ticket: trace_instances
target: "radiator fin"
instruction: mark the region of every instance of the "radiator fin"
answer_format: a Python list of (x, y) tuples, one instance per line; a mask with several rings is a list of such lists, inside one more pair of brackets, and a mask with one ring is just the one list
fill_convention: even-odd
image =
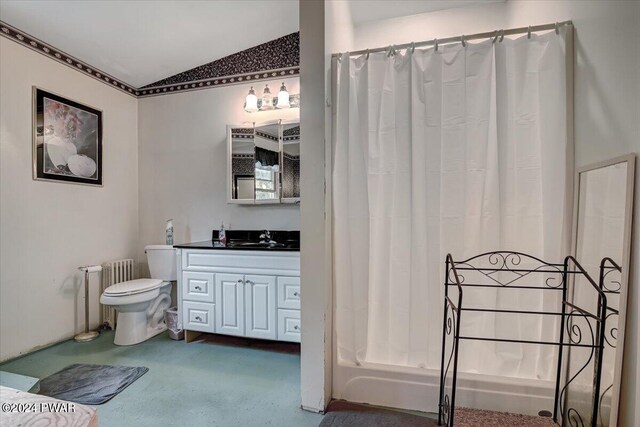
[[(105, 289), (112, 285), (134, 279), (135, 263), (133, 259), (121, 259), (104, 263), (103, 268), (101, 290), (101, 295), (105, 290)], [(107, 324), (114, 329), (117, 322), (117, 314), (114, 308), (110, 306), (101, 305), (101, 324)]]

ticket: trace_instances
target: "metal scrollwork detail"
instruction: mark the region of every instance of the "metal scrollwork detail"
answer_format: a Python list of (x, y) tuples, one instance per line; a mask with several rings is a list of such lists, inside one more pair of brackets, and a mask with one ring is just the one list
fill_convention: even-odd
[[(544, 279), (544, 284), (547, 288), (560, 289), (564, 286), (564, 273), (562, 268), (557, 264), (551, 264), (534, 257), (516, 252), (490, 252), (462, 261), (455, 263), (461, 283), (465, 282), (461, 271), (472, 271), (481, 274), (484, 278), (488, 278), (492, 284), (505, 287), (513, 284), (523, 278), (529, 276), (533, 273), (548, 274), (551, 275)], [(532, 268), (524, 269), (520, 268), (524, 261), (538, 265)], [(447, 273), (449, 282), (453, 282), (452, 272), (450, 268)], [(500, 274), (504, 275), (508, 274), (507, 278), (501, 277)], [(486, 268), (482, 268), (483, 264), (490, 267)]]
[(449, 395), (444, 395), (444, 400), (442, 404), (442, 419), (444, 423), (444, 425), (449, 426), (450, 414), (450, 400)]
[(602, 275), (601, 286), (603, 290), (609, 293), (620, 293), (621, 289), (621, 280), (615, 276), (614, 278), (608, 277), (612, 272), (616, 272), (621, 273), (617, 269), (613, 268), (607, 268), (605, 272), (604, 271)]
[[(455, 331), (456, 324), (457, 320), (455, 308), (447, 304), (447, 315), (446, 326), (445, 331), (447, 336), (452, 335)], [(457, 341), (453, 340), (453, 344), (448, 359), (447, 365), (445, 371), (445, 380), (449, 369), (454, 355), (456, 342)]]
[[(604, 340), (608, 346), (615, 349), (617, 345), (617, 338), (618, 326), (617, 328), (618, 323), (617, 319), (619, 313), (609, 312), (606, 317), (606, 322), (607, 326), (605, 330)], [(608, 318), (613, 317), (611, 321)]]
[[(561, 391), (559, 400), (560, 404), (560, 412), (564, 415), (563, 404), (566, 400), (566, 394), (570, 386), (573, 382), (591, 363), (594, 358), (596, 350), (596, 340), (594, 328), (586, 315), (576, 310), (571, 310), (568, 314), (571, 321), (567, 322), (566, 326), (569, 342), (574, 345), (586, 344), (590, 350), (586, 361), (574, 375), (566, 382)], [(585, 427), (581, 416), (575, 408), (568, 408), (566, 412), (567, 421), (571, 427)], [(588, 334), (583, 334), (583, 328), (575, 322), (584, 320), (586, 323)], [(588, 339), (590, 342), (583, 342), (583, 339)]]
[[(445, 387), (452, 368), (452, 365), (457, 343), (455, 336), (458, 319), (458, 313), (457, 309), (450, 300), (446, 299), (445, 312), (444, 332), (445, 336), (449, 337), (448, 340), (451, 344), (451, 348), (446, 358), (446, 366), (444, 366), (441, 387)], [(449, 394), (444, 394), (440, 403), (441, 416), (445, 425), (449, 426), (451, 418), (451, 403)]]
[(567, 420), (570, 426), (573, 427), (585, 427), (584, 421), (583, 421), (582, 417), (577, 410), (573, 408), (569, 408), (567, 412)]
[[(453, 268), (449, 268), (447, 275), (449, 283), (452, 284), (456, 282), (455, 272), (454, 274)], [(462, 284), (466, 281), (465, 280), (464, 274), (457, 272), (457, 276), (461, 285)]]

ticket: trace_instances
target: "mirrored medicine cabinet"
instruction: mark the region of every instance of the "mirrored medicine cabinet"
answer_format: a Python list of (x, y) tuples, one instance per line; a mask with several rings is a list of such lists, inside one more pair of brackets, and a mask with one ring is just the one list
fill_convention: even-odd
[(298, 121), (288, 121), (278, 120), (270, 122), (227, 126), (228, 152), (227, 195), (228, 203), (253, 205), (299, 203), (300, 197), (300, 126)]

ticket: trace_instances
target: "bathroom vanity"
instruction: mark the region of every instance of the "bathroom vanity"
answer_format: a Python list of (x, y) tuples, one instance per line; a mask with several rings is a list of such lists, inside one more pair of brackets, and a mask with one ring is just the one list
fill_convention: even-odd
[(187, 342), (202, 332), (281, 341), (300, 342), (300, 273), (299, 232), (274, 232), (271, 238), (278, 244), (259, 243), (256, 233), (261, 232), (227, 230), (229, 244), (224, 248), (218, 243), (216, 230), (211, 241), (175, 245), (176, 251), (179, 313)]

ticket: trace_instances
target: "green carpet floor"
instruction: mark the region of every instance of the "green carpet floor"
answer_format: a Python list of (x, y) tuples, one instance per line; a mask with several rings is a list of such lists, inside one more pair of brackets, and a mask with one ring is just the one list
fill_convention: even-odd
[(300, 357), (294, 345), (213, 336), (205, 341), (187, 344), (182, 341), (173, 341), (164, 333), (143, 343), (125, 348), (113, 345), (113, 332), (106, 332), (95, 341), (87, 343), (64, 342), (0, 365), (1, 370), (34, 377), (43, 378), (73, 363), (90, 363), (149, 367), (150, 371), (107, 403), (97, 406), (100, 427), (228, 426), (266, 426), (293, 427), (318, 426), (323, 416), (300, 410)]

